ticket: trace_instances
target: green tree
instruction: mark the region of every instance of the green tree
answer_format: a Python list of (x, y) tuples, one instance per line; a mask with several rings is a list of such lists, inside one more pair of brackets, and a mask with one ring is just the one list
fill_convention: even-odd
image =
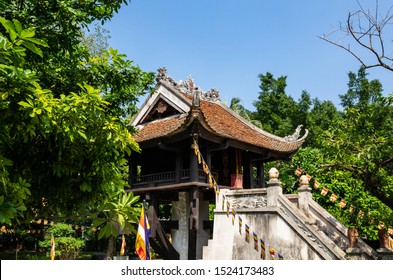
[(235, 97), (231, 99), (230, 105), (230, 109), (231, 109), (246, 120), (250, 122), (256, 126), (260, 128), (262, 128), (262, 125), (259, 120), (253, 119), (251, 118), (251, 114), (253, 114), (242, 105), (241, 104), (241, 99), (236, 97)]
[(83, 35), (81, 39), (82, 40), (82, 44), (86, 46), (90, 55), (90, 56), (94, 57), (101, 56), (108, 48), (109, 50), (109, 44), (108, 40), (111, 38), (110, 33), (110, 32), (99, 24), (95, 22), (94, 26), (94, 30), (90, 32), (90, 29), (84, 30)]
[(362, 187), (390, 207), (393, 206), (393, 196), (391, 165), (393, 161), (393, 138), (390, 132), (393, 119), (393, 108), (382, 96), (382, 87), (378, 80), (368, 81), (364, 69), (360, 69), (357, 75), (349, 73), (349, 88), (348, 93), (340, 97), (345, 106), (344, 111), (343, 118), (339, 119), (330, 128), (327, 134), (325, 147), (326, 153), (331, 157), (331, 163), (325, 166), (340, 168), (351, 172), (352, 176), (360, 180)]
[(309, 134), (306, 140), (305, 146), (309, 147), (320, 148), (323, 146), (324, 136), (325, 131), (327, 131), (341, 115), (338, 109), (337, 109), (332, 101), (321, 101), (317, 98), (312, 100), (312, 105), (307, 115), (307, 119), (306, 126), (309, 130)]
[[(386, 98), (382, 97), (382, 86), (378, 80), (368, 80), (366, 71), (362, 68), (356, 73), (349, 72), (348, 92), (340, 96), (344, 109), (341, 113), (331, 101), (310, 100), (305, 92), (302, 97), (292, 111), (297, 111), (300, 117), (296, 118), (297, 122), (303, 122), (306, 116), (306, 125), (310, 132), (306, 145), (295, 154), (291, 162), (274, 162), (269, 164), (278, 168), (285, 192), (290, 193), (296, 192), (299, 186), (297, 178), (294, 174), (295, 167), (301, 167), (304, 172), (312, 176), (311, 187), (316, 179), (320, 184), (331, 191), (327, 197), (320, 194), (320, 190), (314, 189), (313, 198), (346, 226), (353, 226), (358, 227), (361, 234), (371, 240), (377, 240), (377, 225), (380, 220), (392, 225), (393, 221), (392, 152), (392, 139), (390, 131), (392, 124), (392, 108), (391, 97)], [(343, 209), (329, 200), (331, 192), (348, 201), (348, 207)], [(356, 205), (355, 211), (351, 213), (348, 209), (350, 204)], [(362, 219), (357, 215), (360, 210), (367, 214)]]
[(55, 259), (66, 260), (75, 260), (78, 256), (85, 245), (85, 241), (74, 237), (74, 231), (69, 225), (61, 223), (57, 223), (49, 228), (45, 236), (45, 240), (39, 242), (40, 247), (46, 251), (49, 260), (51, 248), (51, 237), (53, 234), (55, 241)]
[(282, 76), (276, 79), (271, 73), (267, 72), (265, 75), (261, 74), (259, 75), (261, 92), (259, 93), (258, 100), (253, 103), (256, 108), (256, 112), (251, 115), (251, 118), (260, 121), (264, 130), (275, 134), (281, 136), (291, 135), (299, 123), (294, 124), (300, 118), (299, 113), (299, 107), (295, 100), (290, 96), (287, 95), (285, 91), (287, 85), (286, 80), (286, 76)]
[[(393, 211), (378, 198), (370, 194), (368, 190), (364, 188), (361, 181), (353, 175), (351, 171), (340, 168), (327, 168), (323, 165), (329, 161), (330, 157), (323, 148), (306, 147), (299, 150), (294, 156), (292, 162), (278, 162), (271, 164), (280, 170), (280, 179), (283, 183), (283, 188), (286, 193), (296, 193), (299, 187), (298, 177), (294, 173), (296, 167), (300, 167), (304, 173), (311, 175), (310, 186), (312, 190), (313, 199), (321, 205), (342, 223), (348, 227), (357, 227), (361, 235), (366, 237), (369, 240), (378, 240), (377, 229), (378, 221), (383, 221), (389, 224), (392, 223)], [(330, 197), (333, 193), (348, 202), (344, 209), (339, 206), (340, 199), (335, 202), (330, 202)], [(329, 190), (328, 195), (324, 196), (321, 193), (321, 186)], [(366, 214), (362, 219), (357, 215), (361, 209)], [(320, 182), (320, 188), (314, 188), (314, 181)], [(350, 204), (356, 207), (353, 212), (349, 212)]]
[(2, 18), (0, 30), (0, 124), (2, 132), (0, 138), (0, 163), (3, 189), (0, 195), (0, 214), (1, 222), (11, 223), (27, 209), (25, 218), (28, 222), (32, 217), (31, 209), (40, 210), (40, 215), (60, 218), (66, 215), (81, 216), (90, 205), (99, 206), (101, 201), (127, 186), (127, 159), (130, 152), (140, 150), (133, 138), (126, 119), (134, 110), (138, 96), (149, 90), (155, 74), (144, 72), (112, 48), (97, 57), (91, 56), (86, 46), (82, 43), (83, 29), (95, 20), (106, 21), (127, 1), (30, 1), (8, 1), (0, 12)]
[(97, 239), (100, 239), (104, 237), (109, 239), (108, 242), (108, 257), (113, 258), (115, 247), (115, 239), (120, 233), (127, 234), (136, 233), (136, 231), (133, 224), (138, 224), (141, 211), (141, 206), (139, 202), (139, 196), (134, 196), (132, 192), (125, 193), (124, 191), (120, 191), (120, 192), (109, 197), (108, 197), (100, 207), (92, 224), (92, 227), (102, 227)]

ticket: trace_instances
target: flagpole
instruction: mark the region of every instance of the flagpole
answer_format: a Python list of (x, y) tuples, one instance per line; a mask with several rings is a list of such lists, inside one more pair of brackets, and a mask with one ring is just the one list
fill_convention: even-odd
[(144, 198), (143, 203), (144, 219), (145, 219), (144, 223), (146, 228), (145, 231), (145, 237), (146, 255), (146, 259), (149, 260), (150, 260), (150, 253), (149, 240), (150, 230), (148, 228), (148, 220), (146, 208), (146, 201)]

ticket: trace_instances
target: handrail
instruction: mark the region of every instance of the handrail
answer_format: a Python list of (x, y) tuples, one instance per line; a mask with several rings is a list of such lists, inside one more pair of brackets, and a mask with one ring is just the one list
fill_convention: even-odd
[[(153, 173), (134, 177), (133, 183), (134, 185), (161, 182), (165, 183), (166, 182), (174, 182), (176, 179), (176, 171), (169, 171), (167, 172)], [(184, 181), (190, 178), (190, 169), (182, 169), (181, 172), (180, 176), (180, 180)], [(206, 180), (206, 175), (202, 169), (198, 169), (198, 175), (199, 181), (204, 180), (202, 181)]]

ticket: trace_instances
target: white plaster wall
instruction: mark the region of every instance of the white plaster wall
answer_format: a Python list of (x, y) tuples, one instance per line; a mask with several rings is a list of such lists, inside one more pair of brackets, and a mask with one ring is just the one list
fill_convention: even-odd
[(234, 230), (235, 227), (231, 227), (231, 221), (227, 217), (225, 212), (215, 212), (214, 223), (213, 240), (209, 240), (209, 247), (204, 247), (203, 252), (203, 259), (226, 260), (232, 260), (232, 245), (234, 242), (233, 238), (235, 237)]
[(209, 236), (209, 230), (204, 230), (203, 227), (203, 221), (208, 221), (209, 219), (209, 201), (205, 201), (201, 199), (198, 201), (200, 202), (199, 209), (199, 229), (197, 232), (197, 246), (196, 259), (202, 259), (203, 251), (203, 246), (205, 246), (208, 244)]

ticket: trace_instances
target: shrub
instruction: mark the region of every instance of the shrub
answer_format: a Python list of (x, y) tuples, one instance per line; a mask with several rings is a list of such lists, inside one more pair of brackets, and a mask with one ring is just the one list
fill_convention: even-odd
[(53, 234), (55, 241), (55, 258), (63, 260), (72, 260), (77, 258), (80, 252), (85, 245), (85, 240), (78, 239), (72, 236), (75, 231), (66, 224), (59, 223), (54, 225), (50, 228), (45, 236), (45, 240), (39, 243), (40, 247), (47, 250), (47, 256), (50, 257), (51, 243), (51, 237)]

